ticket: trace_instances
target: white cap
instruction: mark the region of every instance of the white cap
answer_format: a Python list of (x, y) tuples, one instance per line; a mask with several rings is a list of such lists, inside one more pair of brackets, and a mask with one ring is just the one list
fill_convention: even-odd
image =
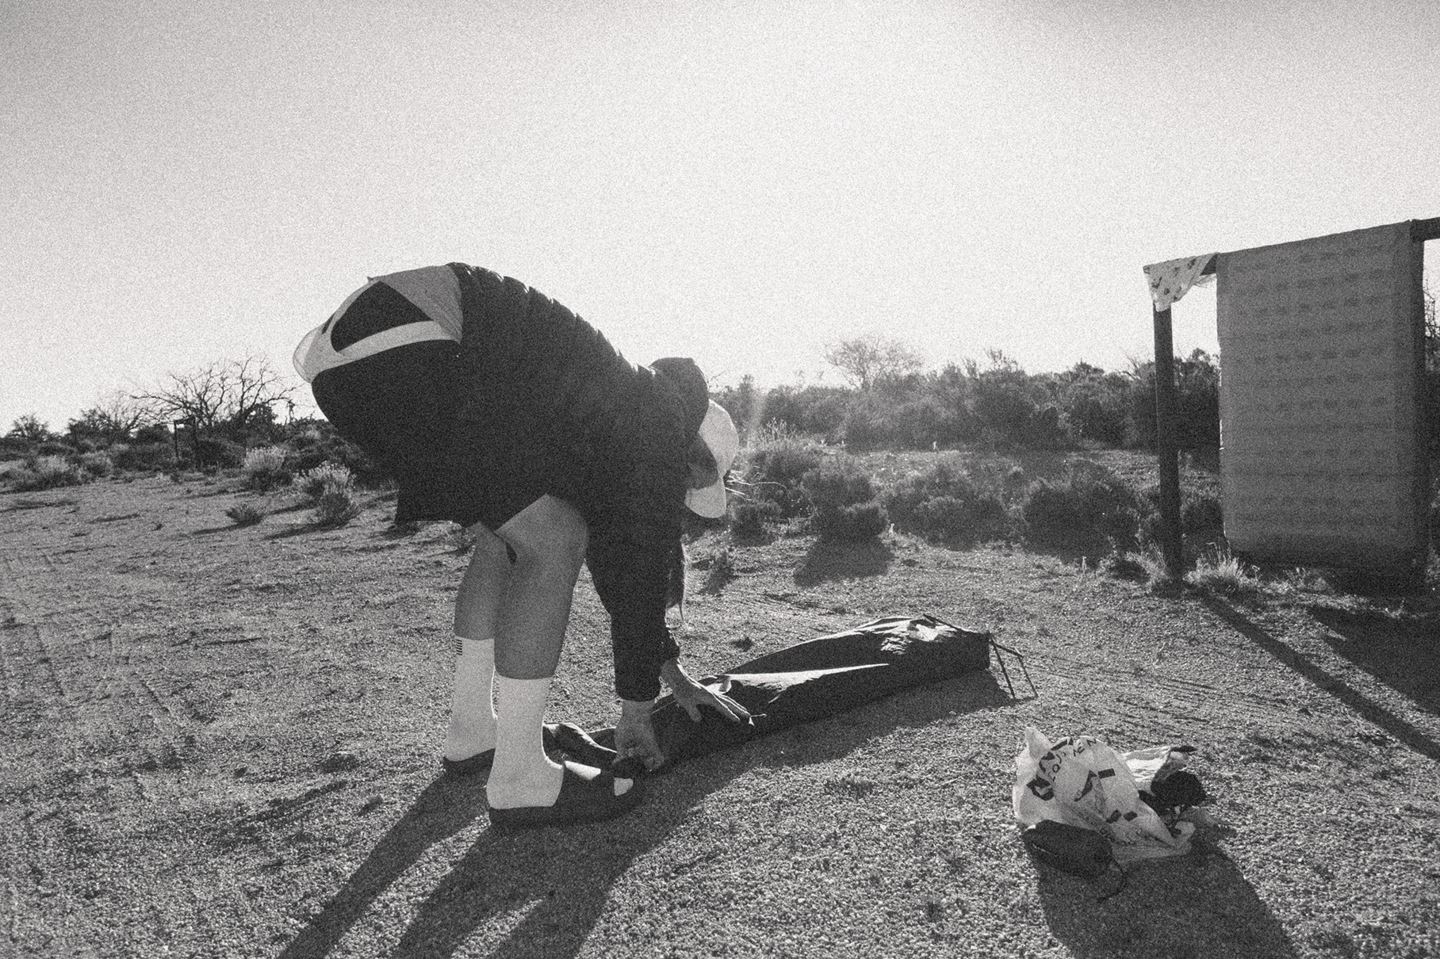
[(738, 433), (728, 412), (714, 400), (710, 400), (706, 414), (697, 433), (709, 450), (715, 462), (718, 475), (714, 483), (704, 488), (688, 490), (686, 494), (686, 506), (701, 517), (718, 518), (725, 514), (727, 504), (724, 483), (725, 474), (731, 467), (739, 451)]

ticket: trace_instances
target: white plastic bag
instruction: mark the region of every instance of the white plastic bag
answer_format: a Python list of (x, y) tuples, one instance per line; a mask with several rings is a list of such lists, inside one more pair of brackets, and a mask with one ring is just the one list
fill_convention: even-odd
[[(1035, 727), (1026, 727), (1024, 745), (1016, 757), (1017, 779), (1012, 793), (1015, 815), (1022, 824), (1029, 825), (1048, 819), (1098, 831), (1108, 838), (1117, 861), (1122, 862), (1188, 853), (1193, 826), (1182, 822), (1173, 835), (1155, 811), (1140, 799), (1135, 776), (1123, 757), (1103, 742), (1090, 736), (1069, 737), (1052, 743)], [(1156, 749), (1127, 753), (1149, 772), (1164, 762)]]

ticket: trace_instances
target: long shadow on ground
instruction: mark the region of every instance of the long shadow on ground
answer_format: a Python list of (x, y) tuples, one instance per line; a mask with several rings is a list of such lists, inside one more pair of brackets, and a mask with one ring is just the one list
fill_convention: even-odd
[(1440, 644), (1435, 641), (1440, 634), (1440, 612), (1406, 617), (1392, 617), (1375, 610), (1353, 611), (1314, 606), (1311, 614), (1331, 631), (1321, 636), (1337, 653), (1433, 714), (1440, 714)]
[[(924, 726), (955, 714), (993, 708), (1011, 702), (988, 671), (904, 692), (824, 720), (787, 729), (765, 739), (691, 761), (645, 783), (648, 793), (640, 809), (615, 822), (513, 833), (484, 832), (420, 906), (393, 953), (397, 957), (451, 957), (478, 929), (505, 929), (504, 940), (491, 953), (519, 959), (574, 956), (580, 950), (609, 901), (611, 888), (645, 853), (665, 842), (704, 797), (750, 769), (772, 765), (806, 765), (841, 758), (869, 740), (899, 728)], [(281, 953), (281, 959), (326, 956), (376, 899), (432, 845), (459, 831), (483, 812), (483, 789), (447, 786), (442, 780), (426, 789), (401, 821), (380, 842), (319, 916)], [(681, 861), (671, 868), (684, 869), (695, 864)]]
[(1124, 956), (1193, 959), (1215, 956), (1245, 956), (1292, 959), (1298, 955), (1281, 925), (1229, 857), (1198, 835), (1190, 855), (1132, 865), (1126, 886), (1116, 896), (1099, 900), (1110, 888), (1107, 878), (1092, 883), (1041, 865), (1038, 889), (1046, 919), (1053, 934), (1079, 959), (1097, 959)]
[(429, 847), (464, 829), (485, 812), (483, 792), (474, 779), (443, 778), (435, 781), (418, 796), (407, 813), (380, 841), (323, 910), (281, 953), (281, 959), (325, 956), (336, 946), (350, 928), (363, 917), (373, 901), (410, 867), (419, 861)]
[(1408, 747), (1433, 761), (1440, 762), (1440, 743), (1413, 725), (1269, 634), (1233, 606), (1213, 598), (1207, 598), (1204, 603), (1210, 610), (1257, 646), (1362, 717), (1394, 736)]

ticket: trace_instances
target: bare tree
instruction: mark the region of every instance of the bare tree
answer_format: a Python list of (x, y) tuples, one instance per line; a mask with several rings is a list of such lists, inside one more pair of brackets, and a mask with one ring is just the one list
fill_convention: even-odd
[(66, 431), (72, 438), (93, 437), (112, 442), (127, 440), (134, 431), (155, 418), (142, 402), (122, 391), (114, 391), (100, 397), (92, 407), (82, 411), (79, 417), (68, 422)]
[(41, 421), (35, 413), (27, 413), (14, 420), (10, 430), (6, 435), (11, 438), (23, 440), (29, 442), (40, 442), (54, 438), (46, 422)]
[(828, 346), (824, 355), (827, 362), (839, 369), (854, 381), (862, 391), (868, 391), (879, 381), (901, 377), (923, 371), (925, 364), (923, 356), (914, 348), (900, 340), (875, 334), (867, 334)]
[(295, 390), (264, 356), (252, 355), (242, 360), (215, 361), (183, 374), (170, 373), (160, 385), (150, 391), (134, 394), (133, 399), (144, 404), (147, 410), (159, 418), (191, 418), (200, 431), (223, 429), (242, 430), (253, 421), (260, 420), (273, 413), (272, 405), (286, 400)]

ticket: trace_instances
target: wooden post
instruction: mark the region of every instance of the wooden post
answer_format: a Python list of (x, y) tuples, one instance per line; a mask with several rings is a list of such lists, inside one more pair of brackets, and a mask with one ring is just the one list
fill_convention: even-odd
[(1183, 577), (1183, 551), (1181, 535), (1178, 451), (1175, 425), (1176, 391), (1175, 387), (1171, 309), (1153, 309), (1155, 357), (1156, 448), (1159, 468), (1162, 551), (1167, 572), (1173, 580)]

